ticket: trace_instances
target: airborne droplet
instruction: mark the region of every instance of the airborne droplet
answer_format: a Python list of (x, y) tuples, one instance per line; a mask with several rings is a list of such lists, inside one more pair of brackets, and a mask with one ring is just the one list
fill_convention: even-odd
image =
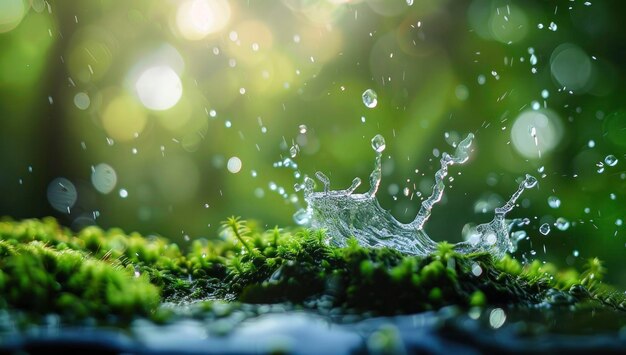
[(362, 100), (365, 106), (369, 108), (373, 108), (377, 106), (378, 101), (377, 99), (377, 95), (375, 91), (371, 89), (368, 89), (363, 92), (362, 96)]
[(604, 160), (605, 163), (609, 166), (614, 166), (618, 163), (618, 159), (613, 155), (607, 155)]
[(376, 135), (376, 136), (372, 138), (371, 143), (372, 148), (376, 151), (376, 152), (381, 153), (385, 150), (386, 146), (386, 144), (385, 140), (383, 136), (379, 134)]
[(550, 196), (549, 198), (548, 196), (548, 204), (550, 207), (555, 209), (560, 207), (561, 203), (560, 199), (558, 197), (554, 196)]
[(544, 235), (548, 235), (549, 234), (551, 229), (549, 224), (547, 223), (545, 223), (541, 225), (539, 229), (539, 232)]
[(556, 219), (555, 225), (560, 231), (564, 231), (568, 229), (570, 226), (570, 222), (566, 219), (562, 217), (560, 217)]
[(305, 209), (299, 209), (293, 216), (293, 218), (296, 224), (301, 225), (305, 225), (309, 223), (310, 217), (308, 213)]

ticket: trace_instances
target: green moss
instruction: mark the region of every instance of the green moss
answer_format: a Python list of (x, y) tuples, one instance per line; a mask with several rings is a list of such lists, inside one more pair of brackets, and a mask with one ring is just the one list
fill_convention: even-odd
[[(194, 241), (186, 253), (162, 237), (144, 237), (136, 233), (126, 234), (118, 229), (106, 231), (96, 227), (89, 227), (76, 234), (62, 227), (53, 219), (0, 222), (0, 308), (25, 312), (34, 315), (57, 313), (68, 321), (89, 317), (104, 321), (128, 320), (138, 316), (147, 316), (161, 322), (171, 313), (158, 306), (164, 303), (178, 303), (196, 300), (217, 299), (247, 303), (275, 303), (286, 302), (325, 309), (338, 308), (346, 312), (373, 312), (381, 315), (422, 311), (453, 304), (465, 307), (493, 305), (529, 306), (545, 302), (556, 304), (581, 305), (592, 301), (624, 310), (624, 295), (601, 283), (605, 271), (600, 260), (592, 259), (581, 274), (573, 270), (559, 271), (553, 265), (534, 262), (525, 266), (508, 256), (496, 262), (486, 253), (459, 255), (448, 243), (441, 243), (436, 252), (427, 257), (406, 256), (394, 250), (364, 248), (351, 239), (344, 248), (329, 246), (324, 232), (308, 230), (282, 231), (277, 228), (261, 232), (234, 217), (225, 222), (221, 238)], [(215, 312), (214, 307), (209, 304), (198, 309), (203, 312)]]

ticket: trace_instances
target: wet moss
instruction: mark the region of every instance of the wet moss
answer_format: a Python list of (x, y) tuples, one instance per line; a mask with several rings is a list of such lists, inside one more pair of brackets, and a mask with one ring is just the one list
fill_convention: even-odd
[[(559, 271), (553, 265), (536, 262), (524, 266), (509, 256), (497, 261), (485, 253), (462, 255), (455, 252), (450, 244), (441, 243), (436, 252), (427, 257), (408, 256), (394, 250), (365, 248), (352, 239), (342, 248), (328, 245), (325, 232), (305, 229), (262, 231), (235, 217), (226, 221), (219, 237), (213, 240), (196, 240), (186, 251), (162, 237), (144, 237), (136, 233), (127, 234), (118, 229), (104, 230), (90, 226), (77, 233), (61, 227), (52, 217), (41, 220), (0, 221), (0, 309), (16, 310), (34, 316), (54, 313), (69, 321), (91, 318), (101, 321), (125, 321), (138, 317), (149, 317), (157, 321), (166, 320), (169, 312), (159, 305), (188, 303), (197, 300), (223, 300), (238, 303), (288, 303), (327, 311), (334, 308), (346, 313), (395, 314), (423, 311), (450, 305), (465, 307), (494, 305), (535, 306), (544, 303), (573, 307), (592, 302), (625, 310), (624, 295), (601, 282), (605, 271), (600, 260), (591, 259), (582, 273), (571, 270)], [(194, 309), (204, 312), (214, 312), (210, 301)]]

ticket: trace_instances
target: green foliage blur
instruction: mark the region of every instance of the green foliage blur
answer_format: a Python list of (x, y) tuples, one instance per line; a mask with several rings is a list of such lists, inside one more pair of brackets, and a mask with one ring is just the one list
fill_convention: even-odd
[[(221, 220), (236, 214), (268, 226), (294, 226), (293, 213), (306, 204), (292, 186), (318, 169), (330, 177), (332, 189), (346, 188), (356, 175), (366, 181), (374, 161), (369, 139), (380, 132), (387, 140), (379, 201), (403, 222), (413, 218), (423, 197), (428, 195), (441, 152), (448, 151), (470, 131), (476, 135), (474, 154), (465, 166), (452, 168), (446, 194), (426, 227), (434, 240), (460, 241), (463, 229), (491, 219), (493, 209), (504, 202), (527, 172), (539, 178), (539, 188), (525, 193), (513, 215), (530, 221), (516, 257), (523, 261), (536, 259), (580, 267), (592, 255), (606, 261), (609, 281), (626, 285), (623, 256), (626, 251), (626, 207), (626, 111), (623, 87), (626, 40), (621, 21), (623, 7), (620, 2), (588, 1), (489, 1), (323, 0), (242, 1), (210, 0), (152, 1), (82, 1), (4, 0), (0, 2), (0, 215), (22, 218), (52, 215), (76, 229), (92, 224), (164, 235), (183, 244), (200, 237), (215, 238)], [(361, 96), (369, 88), (377, 93), (376, 107), (366, 107)], [(297, 169), (273, 166), (293, 154)], [(544, 222), (552, 227), (548, 236), (538, 232)]]

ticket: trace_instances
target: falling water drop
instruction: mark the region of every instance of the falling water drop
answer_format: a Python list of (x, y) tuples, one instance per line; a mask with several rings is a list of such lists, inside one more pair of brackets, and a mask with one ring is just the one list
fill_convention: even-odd
[(365, 106), (369, 108), (373, 108), (376, 107), (378, 103), (377, 96), (376, 92), (372, 89), (368, 89), (363, 92), (362, 96), (362, 100)]
[(308, 212), (304, 209), (299, 209), (293, 216), (293, 218), (296, 224), (301, 225), (307, 225), (310, 220), (310, 216)]
[(549, 224), (548, 223), (544, 223), (540, 226), (539, 231), (540, 233), (544, 235), (548, 235), (549, 234), (551, 229)]
[(557, 31), (557, 27), (558, 28), (556, 23), (552, 22), (549, 25), (548, 29), (554, 32)]
[(289, 150), (291, 159), (292, 158), (295, 158), (297, 155), (299, 151), (299, 146), (297, 145), (292, 145)]
[(558, 217), (555, 223), (556, 228), (560, 230), (560, 231), (564, 231), (568, 229), (570, 227), (570, 223), (567, 219), (563, 217)]
[(386, 146), (385, 140), (383, 136), (379, 134), (372, 138), (371, 143), (372, 148), (376, 151), (376, 152), (381, 153), (385, 150)]
[(596, 163), (596, 165), (598, 169), (597, 168), (597, 173), (603, 173), (605, 169), (604, 164), (603, 162), (600, 162)]
[(559, 208), (561, 204), (561, 200), (557, 197), (555, 196), (552, 196), (548, 197), (548, 204), (551, 208), (555, 209)]
[(614, 166), (618, 163), (618, 159), (613, 155), (607, 155), (604, 160), (605, 164), (612, 167)]

